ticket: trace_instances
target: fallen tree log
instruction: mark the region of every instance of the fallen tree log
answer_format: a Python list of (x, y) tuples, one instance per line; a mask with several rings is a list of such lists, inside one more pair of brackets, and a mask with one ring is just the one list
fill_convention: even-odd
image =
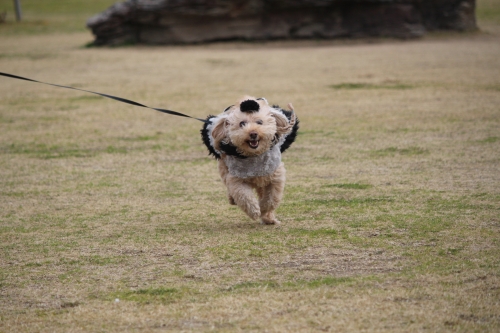
[(231, 40), (255, 40), (360, 37), (376, 36), (381, 37), (412, 38), (422, 36), (428, 31), (444, 29), (462, 31), (469, 31), (477, 29), (475, 17), (475, 0), (128, 0), (112, 6), (105, 11), (90, 18), (87, 22), (95, 37), (94, 45), (113, 45), (131, 43), (158, 44), (181, 44)]

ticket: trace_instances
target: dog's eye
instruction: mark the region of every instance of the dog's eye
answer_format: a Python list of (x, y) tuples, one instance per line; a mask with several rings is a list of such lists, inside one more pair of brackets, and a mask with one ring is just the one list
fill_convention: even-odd
[(242, 127), (243, 127), (247, 124), (245, 123), (247, 122), (244, 121), (240, 122), (239, 126)]
[(262, 125), (263, 123), (263, 121), (262, 120), (258, 120), (255, 122), (259, 125)]

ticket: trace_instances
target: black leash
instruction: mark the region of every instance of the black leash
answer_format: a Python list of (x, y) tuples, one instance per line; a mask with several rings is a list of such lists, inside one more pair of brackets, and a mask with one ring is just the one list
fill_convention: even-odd
[(150, 107), (131, 100), (106, 94), (100, 93), (68, 86), (66, 86), (55, 84), (43, 82), (23, 77), (11, 74), (0, 72), (0, 76), (4, 76), (6, 77), (28, 81), (64, 88), (76, 90), (94, 94), (98, 95), (115, 100), (121, 102), (137, 106), (155, 110), (160, 112), (172, 115), (190, 118), (198, 120), (205, 123), (207, 122), (207, 120), (190, 116), (179, 112), (166, 109), (156, 108)]

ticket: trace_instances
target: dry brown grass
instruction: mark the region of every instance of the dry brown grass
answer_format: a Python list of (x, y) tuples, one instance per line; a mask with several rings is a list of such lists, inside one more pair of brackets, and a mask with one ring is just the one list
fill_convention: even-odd
[(293, 102), (302, 123), (300, 138), (283, 157), (288, 171), (286, 195), (279, 213), (281, 228), (257, 225), (227, 203), (214, 161), (208, 158), (198, 134), (201, 122), (169, 116), (73, 91), (0, 78), (0, 332), (242, 331), (463, 332), (497, 332), (500, 327), (500, 231), (500, 34), (492, 22), (488, 32), (464, 35), (437, 35), (416, 41), (313, 42), (253, 44), (238, 43), (183, 47), (139, 47), (88, 49), (80, 47), (90, 40), (88, 34), (1, 36), (0, 70), (46, 81), (114, 94), (158, 107), (170, 108), (199, 117), (220, 112), (243, 94), (265, 96), (270, 102), (282, 104)]

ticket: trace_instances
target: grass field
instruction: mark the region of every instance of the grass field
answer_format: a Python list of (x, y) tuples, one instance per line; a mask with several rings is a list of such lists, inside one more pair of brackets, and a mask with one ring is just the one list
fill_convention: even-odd
[[(0, 71), (125, 97), (155, 107), (169, 108), (198, 117), (219, 113), (243, 94), (262, 96), (283, 106), (292, 101), (302, 122), (299, 140), (283, 155), (288, 179), (283, 203), (279, 209), (280, 227), (258, 225), (228, 203), (213, 160), (208, 157), (199, 137), (200, 121), (169, 116), (76, 91), (72, 91), (0, 77), (0, 332), (455, 332), (498, 332), (500, 328), (500, 34), (497, 1), (478, 1), (481, 32), (465, 34), (435, 34), (420, 40), (402, 42), (393, 40), (232, 43), (182, 47), (84, 48), (92, 37), (83, 29), (85, 17), (108, 6), (100, 1), (72, 1), (72, 7), (42, 10), (35, 1), (23, 1), (27, 21), (18, 26), (12, 20), (0, 26)], [(1, 0), (0, 9), (12, 6), (11, 1)]]

